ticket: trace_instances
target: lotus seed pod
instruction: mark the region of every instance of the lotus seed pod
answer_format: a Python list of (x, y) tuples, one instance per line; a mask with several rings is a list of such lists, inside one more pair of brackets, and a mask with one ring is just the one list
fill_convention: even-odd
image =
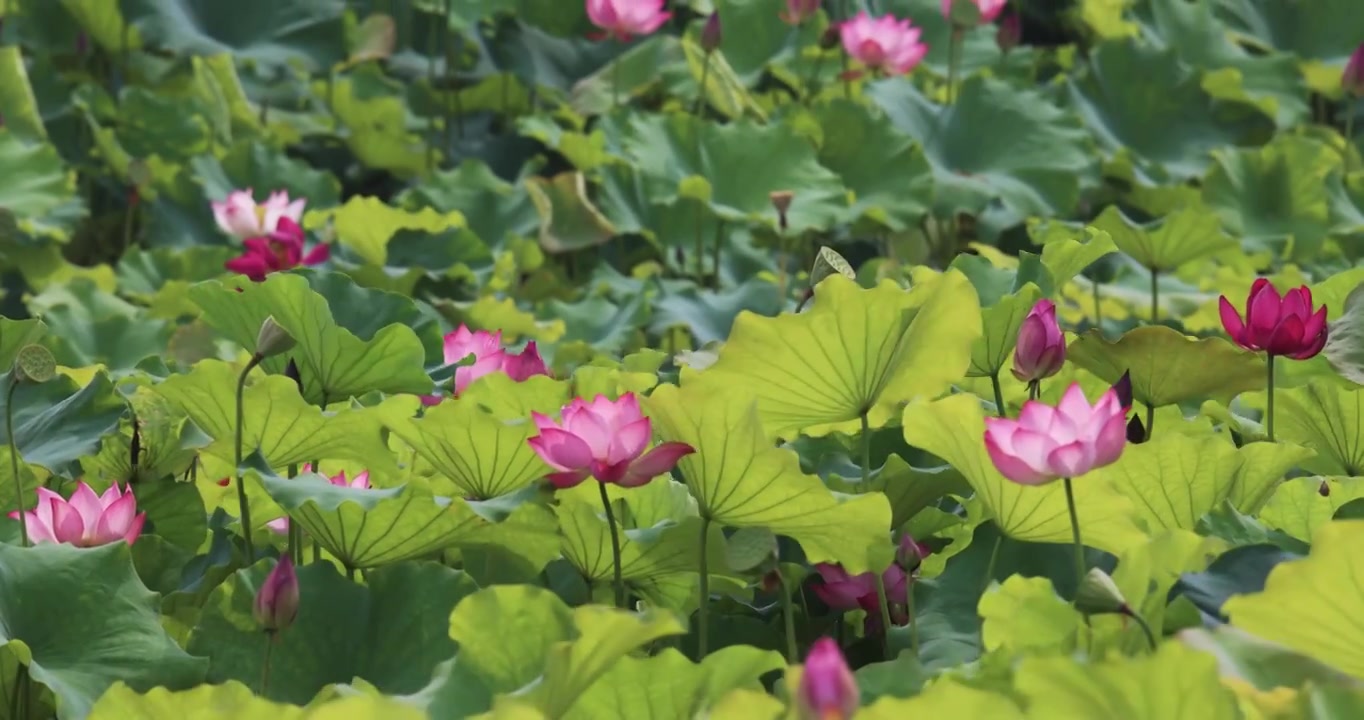
[(13, 374), (16, 379), (23, 382), (43, 383), (55, 377), (56, 371), (55, 359), (47, 348), (37, 345), (26, 345), (21, 348), (16, 355), (13, 367)]

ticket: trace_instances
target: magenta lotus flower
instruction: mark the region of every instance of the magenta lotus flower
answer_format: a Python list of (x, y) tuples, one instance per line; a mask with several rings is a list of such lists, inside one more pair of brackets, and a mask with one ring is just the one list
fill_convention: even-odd
[(606, 34), (612, 36), (621, 41), (627, 41), (633, 37), (651, 34), (664, 24), (673, 14), (664, 10), (665, 0), (586, 0), (586, 8), (589, 20)]
[[(370, 489), (369, 474), (367, 469), (359, 473), (353, 479), (348, 481), (345, 471), (328, 478), (329, 484), (339, 487), (348, 487), (356, 489)], [(266, 523), (266, 527), (279, 534), (287, 534), (290, 528), (290, 519), (287, 515)], [(302, 469), (304, 473), (312, 472), (312, 464), (303, 464)]]
[(1008, 480), (1027, 485), (1040, 485), (1062, 478), (1072, 478), (1115, 462), (1122, 453), (1126, 439), (1126, 408), (1122, 406), (1115, 391), (1111, 388), (1091, 407), (1078, 383), (1073, 383), (1066, 391), (1057, 406), (1053, 407), (1038, 401), (1026, 401), (1017, 420), (996, 417), (986, 418), (985, 445), (995, 466)]
[(943, 0), (941, 5), (943, 15), (950, 18), (953, 2), (971, 2), (975, 4), (980, 12), (982, 22), (988, 23), (993, 21), (1007, 6), (1009, 0)]
[(996, 32), (996, 42), (999, 49), (1006, 54), (1019, 45), (1022, 38), (1022, 25), (1020, 16), (1016, 13), (1008, 13), (999, 20)]
[(1247, 300), (1244, 321), (1227, 297), (1221, 296), (1219, 305), (1221, 320), (1226, 333), (1240, 346), (1251, 351), (1265, 351), (1271, 356), (1284, 356), (1299, 360), (1311, 359), (1322, 350), (1327, 340), (1327, 308), (1325, 304), (1313, 313), (1311, 291), (1306, 285), (1290, 290), (1281, 297), (1268, 278), (1259, 278), (1254, 283)]
[[(67, 543), (80, 547), (96, 547), (121, 540), (131, 544), (138, 538), (145, 521), (145, 513), (137, 513), (136, 503), (131, 487), (124, 493), (116, 483), (99, 496), (84, 482), (79, 482), (69, 501), (45, 487), (37, 488), (38, 504), (33, 510), (24, 512), (29, 540), (34, 543)], [(9, 513), (10, 518), (18, 519), (19, 515), (17, 511)]]
[(870, 69), (879, 69), (892, 74), (906, 74), (921, 61), (928, 51), (928, 46), (920, 42), (921, 30), (912, 26), (909, 20), (899, 20), (890, 14), (874, 19), (865, 10), (841, 25), (840, 32), (845, 51), (852, 57)]
[[(521, 382), (535, 375), (550, 375), (548, 369), (534, 341), (529, 342), (520, 354), (508, 352), (502, 345), (501, 331), (472, 331), (462, 323), (458, 328), (444, 336), (444, 361), (448, 364), (459, 362), (470, 356), (475, 358), (474, 364), (456, 368), (454, 378), (454, 389), (457, 396), (476, 379), (497, 371), (505, 372), (513, 381)], [(437, 405), (443, 399), (438, 395), (422, 396), (423, 405)]]
[(277, 228), (264, 237), (254, 237), (244, 240), (244, 254), (225, 263), (227, 270), (245, 275), (253, 281), (261, 282), (269, 273), (288, 270), (300, 265), (311, 266), (325, 262), (330, 256), (329, 245), (319, 244), (305, 254), (305, 238), (303, 230), (292, 218), (284, 217), (279, 220)]
[(1030, 311), (1021, 325), (1013, 358), (1013, 375), (1022, 382), (1035, 382), (1056, 374), (1064, 364), (1066, 352), (1065, 339), (1056, 319), (1055, 305), (1049, 300), (1043, 299), (1038, 301)]
[(837, 642), (830, 637), (822, 637), (814, 643), (806, 659), (796, 695), (797, 712), (800, 720), (850, 720), (860, 707), (860, 694), (856, 679), (849, 667)]
[(1342, 87), (1348, 93), (1357, 97), (1364, 96), (1364, 44), (1361, 44), (1352, 54), (1348, 61), (1342, 76)]
[(821, 6), (821, 0), (786, 0), (786, 10), (780, 14), (780, 20), (792, 25), (800, 25), (817, 13)]
[(590, 476), (603, 483), (634, 487), (645, 484), (655, 477), (670, 471), (682, 457), (695, 451), (689, 444), (678, 442), (665, 442), (645, 453), (652, 436), (651, 422), (641, 412), (637, 397), (632, 393), (625, 393), (615, 402), (600, 394), (589, 403), (577, 397), (562, 410), (559, 424), (539, 413), (531, 414), (540, 434), (529, 440), (531, 448), (555, 471), (546, 477), (557, 488), (568, 488), (577, 485)]
[(264, 203), (256, 204), (251, 188), (231, 192), (225, 201), (212, 201), (211, 205), (217, 225), (225, 232), (241, 239), (263, 236), (276, 231), (282, 219), (287, 218), (297, 224), (301, 221), (306, 199), (300, 198), (291, 202), (286, 191), (274, 191)]
[(262, 629), (272, 633), (287, 629), (294, 621), (298, 613), (300, 598), (300, 591), (297, 576), (291, 559), (286, 555), (281, 557), (256, 594), (253, 604), (253, 614), (256, 621)]

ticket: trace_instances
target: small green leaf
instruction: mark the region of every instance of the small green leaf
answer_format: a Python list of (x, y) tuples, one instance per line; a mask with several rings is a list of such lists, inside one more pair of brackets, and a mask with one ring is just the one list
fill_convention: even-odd
[(1073, 650), (1083, 624), (1083, 616), (1065, 600), (1058, 596), (1050, 581), (1043, 577), (1026, 578), (1020, 575), (1014, 575), (989, 589), (979, 600), (978, 612), (983, 621), (982, 630), (982, 642), (987, 651), (1003, 649), (1020, 654), (1040, 653), (1047, 654), (1064, 654)]
[(969, 377), (989, 377), (999, 374), (1009, 361), (1016, 346), (1019, 331), (1027, 315), (1041, 297), (1041, 290), (1034, 283), (1028, 283), (1014, 294), (1004, 296), (992, 306), (982, 310), (983, 333), (973, 346)]

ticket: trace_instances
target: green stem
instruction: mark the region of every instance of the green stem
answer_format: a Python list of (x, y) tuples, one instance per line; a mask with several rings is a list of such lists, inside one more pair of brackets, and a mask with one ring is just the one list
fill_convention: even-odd
[(1129, 609), (1125, 614), (1136, 622), (1143, 632), (1153, 653), (1158, 650), (1158, 642), (1151, 628), (1141, 615)]
[[(288, 553), (290, 557), (296, 565), (302, 565), (302, 550), (301, 546), (302, 536), (301, 526), (291, 520), (289, 525), (288, 538)], [(298, 464), (292, 464), (288, 466), (288, 478), (292, 479), (297, 477), (298, 473)]]
[(870, 435), (868, 417), (866, 411), (860, 414), (860, 428), (862, 477), (863, 489), (869, 485), (870, 475)]
[(710, 69), (712, 53), (707, 52), (703, 61), (703, 67), (693, 114), (700, 119), (705, 104), (706, 86)]
[(906, 581), (906, 596), (905, 601), (910, 631), (911, 649), (916, 660), (920, 653), (920, 642), (915, 612), (914, 593), (914, 581), (912, 577), (907, 574)]
[(698, 652), (697, 661), (703, 660), (707, 654), (708, 644), (708, 603), (710, 594), (707, 555), (707, 543), (710, 519), (707, 515), (702, 515), (699, 544), (700, 550), (699, 563), (700, 585), (698, 613)]
[(796, 665), (799, 661), (795, 630), (794, 609), (791, 597), (792, 589), (788, 586), (785, 576), (781, 574), (780, 568), (776, 569), (781, 583), (782, 601), (786, 641), (786, 653), (788, 665)]
[(1158, 273), (1154, 268), (1150, 272), (1151, 320), (1152, 325), (1158, 324), (1159, 305), (1158, 282)]
[(998, 558), (1004, 539), (1004, 535), (1001, 529), (993, 546), (989, 560), (988, 560), (982, 592), (989, 588), (997, 563)]
[(724, 228), (724, 221), (717, 219), (716, 230), (713, 238), (712, 257), (712, 263), (714, 270), (714, 288), (718, 290), (720, 287), (720, 271), (721, 251)]
[(706, 204), (697, 199), (696, 204), (696, 214), (694, 240), (694, 247), (696, 278), (698, 286), (704, 286), (705, 270), (704, 264), (705, 250), (703, 232), (704, 216)]
[(998, 371), (994, 371), (990, 377), (998, 416), (1002, 418), (1007, 418), (1007, 411), (1003, 395), (1001, 383), (999, 377)]
[(17, 504), (16, 508), (21, 527), (21, 541), (23, 547), (29, 547), (29, 540), (26, 515), (24, 509), (22, 481), (20, 477), (19, 454), (13, 431), (14, 395), (19, 383), (18, 379), (11, 370), (10, 382), (7, 394), (6, 407), (6, 432), (9, 446), (12, 476), (15, 488)]
[(1078, 598), (1078, 590), (1085, 580), (1085, 568), (1084, 547), (1082, 543), (1080, 527), (1074, 498), (1071, 478), (1064, 478), (1063, 481), (1071, 524), (1075, 554), (1077, 590), (1075, 597), (1072, 602), (1073, 606)]
[(262, 665), (262, 673), (259, 693), (262, 698), (266, 697), (268, 693), (272, 651), (275, 639), (275, 635), (274, 631), (265, 631), (266, 642)]
[(247, 566), (254, 564), (255, 554), (253, 541), (251, 536), (253, 528), (250, 518), (249, 505), (241, 467), (243, 459), (244, 404), (243, 400), (244, 389), (248, 375), (264, 358), (256, 353), (244, 368), (238, 379), (235, 398), (236, 406), (234, 454), (235, 460), (234, 472), (237, 482), (240, 516), (245, 543)]
[(1037, 401), (1040, 397), (1040, 381), (1034, 380), (1028, 383), (1029, 400)]
[(1094, 306), (1094, 327), (1101, 330), (1101, 284), (1096, 280), (1091, 280), (1092, 293)]
[(1275, 386), (1274, 381), (1274, 365), (1275, 355), (1269, 354), (1267, 362), (1267, 375), (1268, 397), (1266, 413), (1266, 428), (1268, 440), (1273, 443), (1275, 439), (1274, 432), (1274, 416), (1275, 412), (1274, 397)]
[(1149, 441), (1152, 438), (1155, 415), (1154, 416), (1155, 409), (1154, 405), (1148, 403), (1147, 405), (1145, 435), (1145, 440)]
[(622, 576), (621, 550), (619, 534), (607, 489), (606, 483), (598, 482), (601, 500), (610, 532), (613, 557), (613, 576), (615, 604), (617, 608), (626, 609), (626, 597), (624, 584)]
[(949, 48), (949, 55), (947, 100), (946, 104), (950, 106), (955, 103), (957, 76), (959, 71), (960, 55), (963, 33), (960, 29), (954, 26), (951, 32)]
[(348, 564), (345, 565), (346, 576), (348, 580), (354, 582), (356, 573), (356, 568)]
[(891, 660), (890, 651), (890, 630), (892, 626), (887, 592), (884, 580), (884, 572), (875, 572), (875, 581), (879, 610), (883, 633), (882, 641), (883, 657), (887, 660)]
[(618, 108), (620, 104), (620, 57), (616, 57), (612, 63), (612, 104), (613, 108)]
[(1348, 176), (1350, 171), (1351, 159), (1351, 144), (1352, 140), (1354, 115), (1353, 110), (1352, 103), (1347, 101), (1346, 106), (1346, 113), (1344, 143), (1343, 171), (1342, 176), (1348, 189)]

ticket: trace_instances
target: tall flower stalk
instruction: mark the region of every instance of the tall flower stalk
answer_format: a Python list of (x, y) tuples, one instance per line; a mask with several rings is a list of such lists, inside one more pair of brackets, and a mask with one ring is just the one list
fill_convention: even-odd
[(244, 539), (247, 563), (249, 565), (255, 562), (255, 550), (252, 535), (253, 528), (242, 468), (244, 453), (244, 392), (247, 379), (251, 371), (269, 357), (288, 352), (296, 344), (294, 338), (270, 316), (262, 324), (256, 339), (256, 349), (238, 377), (235, 394), (234, 475), (237, 481), (240, 518)]

